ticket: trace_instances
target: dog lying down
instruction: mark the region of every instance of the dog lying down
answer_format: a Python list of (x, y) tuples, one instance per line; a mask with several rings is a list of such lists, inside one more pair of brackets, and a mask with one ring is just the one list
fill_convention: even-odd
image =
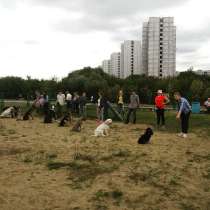
[(112, 119), (107, 119), (106, 121), (101, 124), (96, 128), (94, 132), (94, 136), (98, 137), (101, 136), (108, 136), (108, 130), (111, 128), (108, 126), (112, 124)]
[(140, 136), (138, 140), (138, 144), (146, 144), (150, 143), (150, 140), (153, 134), (153, 130), (151, 128), (147, 128), (145, 131), (145, 133), (141, 136)]

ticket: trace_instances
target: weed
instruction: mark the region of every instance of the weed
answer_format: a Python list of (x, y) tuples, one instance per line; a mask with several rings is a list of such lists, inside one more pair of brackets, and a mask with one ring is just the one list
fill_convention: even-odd
[(69, 165), (67, 163), (59, 162), (48, 162), (47, 165), (48, 169), (51, 170), (55, 170), (66, 167)]
[(12, 134), (16, 134), (16, 131), (14, 129), (11, 129), (7, 130), (8, 133), (12, 135)]
[(203, 175), (203, 177), (210, 180), (210, 168), (209, 168), (206, 173), (207, 174)]
[(29, 163), (33, 162), (35, 164), (42, 164), (43, 162), (50, 161), (53, 159), (55, 159), (57, 156), (57, 154), (53, 153), (46, 153), (43, 151), (38, 151), (40, 152), (33, 153), (23, 154), (20, 156), (19, 157), (20, 161), (27, 163)]
[(101, 199), (105, 198), (109, 197), (109, 192), (102, 190), (100, 190), (96, 192), (94, 198), (94, 200), (103, 200)]
[(178, 185), (179, 176), (178, 178), (178, 176), (174, 176), (170, 179), (169, 184), (172, 185)]
[(80, 160), (87, 161), (91, 162), (94, 161), (94, 157), (90, 155), (83, 154), (77, 153), (76, 152), (73, 156), (73, 159), (76, 160)]
[(95, 210), (108, 210), (108, 207), (102, 204), (98, 204), (95, 206)]
[(123, 194), (122, 192), (118, 190), (115, 190), (111, 192), (112, 198), (116, 200), (118, 200), (122, 198)]
[(181, 203), (181, 208), (184, 210), (196, 210), (196, 208), (191, 204), (185, 203)]
[(113, 156), (116, 157), (128, 157), (130, 154), (131, 153), (127, 150), (118, 150), (120, 151), (113, 152)]

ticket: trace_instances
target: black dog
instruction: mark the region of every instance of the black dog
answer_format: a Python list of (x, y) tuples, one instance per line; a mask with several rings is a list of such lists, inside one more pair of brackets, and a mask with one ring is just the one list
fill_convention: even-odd
[(61, 120), (59, 124), (60, 127), (64, 127), (68, 121), (70, 124), (72, 121), (71, 113), (66, 113)]
[(141, 136), (140, 137), (138, 140), (138, 144), (146, 144), (150, 142), (150, 139), (153, 134), (153, 130), (151, 128), (147, 128), (144, 134)]
[(26, 121), (30, 119), (30, 118), (33, 119), (32, 112), (34, 111), (35, 107), (33, 106), (31, 107), (25, 112), (23, 116), (23, 120)]

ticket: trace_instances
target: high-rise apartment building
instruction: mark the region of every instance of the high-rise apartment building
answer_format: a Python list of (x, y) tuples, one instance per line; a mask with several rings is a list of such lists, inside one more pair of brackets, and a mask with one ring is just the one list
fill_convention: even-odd
[(116, 53), (112, 53), (110, 59), (111, 74), (116, 77), (120, 78), (121, 76), (121, 53), (119, 52), (114, 52)]
[(110, 60), (104, 60), (102, 63), (102, 68), (105, 73), (110, 74), (111, 74), (111, 64)]
[(127, 40), (122, 43), (121, 46), (121, 78), (125, 78), (131, 75), (138, 75), (143, 73), (141, 67), (141, 42), (137, 40)]
[(162, 78), (163, 77), (174, 76), (176, 71), (176, 28), (174, 25), (174, 17), (165, 17), (161, 18), (157, 17), (150, 17), (148, 22), (143, 23), (142, 42), (142, 72), (149, 76), (153, 76)]

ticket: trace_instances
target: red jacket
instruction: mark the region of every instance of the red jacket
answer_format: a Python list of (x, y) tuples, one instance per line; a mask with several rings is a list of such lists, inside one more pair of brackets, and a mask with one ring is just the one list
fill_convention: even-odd
[(165, 107), (165, 103), (164, 105), (166, 98), (164, 95), (159, 95), (155, 97), (155, 104), (156, 108), (160, 109), (164, 109)]

